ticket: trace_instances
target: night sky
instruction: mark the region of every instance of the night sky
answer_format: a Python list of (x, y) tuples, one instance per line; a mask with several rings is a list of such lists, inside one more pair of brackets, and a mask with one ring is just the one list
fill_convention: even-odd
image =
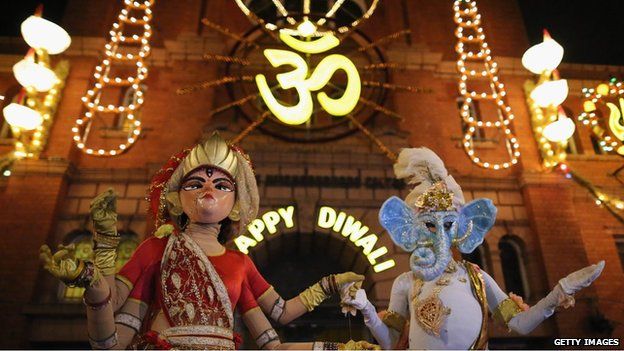
[[(543, 28), (547, 28), (551, 34), (565, 49), (564, 62), (620, 65), (624, 65), (624, 27), (621, 22), (624, 17), (624, 0), (596, 0), (592, 1), (570, 0), (518, 0), (522, 12), (530, 43), (534, 44), (540, 42)], [(44, 3), (44, 17), (57, 23), (61, 22), (67, 0), (28, 0), (10, 1), (4, 0), (0, 14), (0, 36), (19, 36), (19, 23), (33, 12), (37, 4)], [(429, 0), (433, 1), (449, 1), (449, 22), (451, 19), (450, 0)], [(105, 1), (122, 1), (120, 0), (101, 0)]]

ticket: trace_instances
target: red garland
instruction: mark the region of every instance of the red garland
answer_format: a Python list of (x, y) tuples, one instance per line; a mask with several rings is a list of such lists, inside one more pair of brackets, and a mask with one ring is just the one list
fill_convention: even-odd
[(152, 178), (148, 194), (149, 208), (150, 213), (156, 222), (156, 228), (163, 224), (170, 222), (170, 217), (166, 209), (161, 208), (161, 195), (167, 183), (174, 172), (191, 150), (189, 149), (182, 150), (183, 151), (173, 155)]

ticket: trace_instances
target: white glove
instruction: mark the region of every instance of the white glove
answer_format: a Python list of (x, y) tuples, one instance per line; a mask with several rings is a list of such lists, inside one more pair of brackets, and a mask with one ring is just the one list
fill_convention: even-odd
[(604, 259), (596, 264), (591, 265), (579, 270), (574, 272), (563, 278), (559, 280), (559, 284), (564, 292), (569, 295), (573, 295), (580, 290), (590, 285), (601, 273), (605, 265)]
[(533, 330), (543, 321), (554, 313), (556, 308), (560, 306), (566, 308), (574, 306), (574, 299), (571, 295), (583, 288), (589, 286), (600, 274), (604, 267), (604, 260), (598, 263), (574, 272), (563, 278), (559, 282), (549, 294), (528, 310), (520, 313), (510, 320), (508, 324), (509, 328), (523, 335), (530, 333)]
[(354, 297), (349, 297), (340, 302), (360, 311), (363, 315), (365, 324), (371, 332), (373, 336), (379, 343), (383, 350), (387, 350), (392, 348), (392, 344), (390, 332), (388, 328), (379, 317), (375, 308), (370, 302), (367, 297), (365, 290), (361, 289), (358, 289)]

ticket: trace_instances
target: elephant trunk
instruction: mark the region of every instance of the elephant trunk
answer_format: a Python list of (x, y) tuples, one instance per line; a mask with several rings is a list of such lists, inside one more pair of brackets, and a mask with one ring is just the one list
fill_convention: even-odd
[(451, 259), (450, 242), (445, 239), (435, 241), (433, 247), (426, 247), (420, 246), (415, 249), (410, 258), (410, 265), (413, 272), (420, 278), (426, 281), (430, 281), (435, 279), (440, 276), (448, 265)]

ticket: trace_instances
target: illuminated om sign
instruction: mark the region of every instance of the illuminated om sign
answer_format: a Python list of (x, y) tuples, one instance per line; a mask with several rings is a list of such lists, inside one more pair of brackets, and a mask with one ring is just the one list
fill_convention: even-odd
[[(276, 99), (267, 83), (266, 77), (262, 74), (256, 75), (255, 79), (261, 96), (272, 113), (281, 121), (290, 125), (299, 125), (309, 120), (313, 110), (312, 92), (317, 91), (326, 86), (336, 71), (341, 69), (347, 74), (347, 84), (342, 96), (336, 99), (330, 97), (324, 92), (319, 92), (316, 97), (323, 109), (330, 114), (336, 116), (343, 116), (353, 111), (359, 99), (361, 91), (361, 83), (359, 74), (353, 62), (343, 55), (333, 54), (323, 58), (308, 78), (309, 67), (300, 54), (288, 50), (266, 49), (264, 54), (274, 68), (284, 65), (289, 65), (295, 67), (292, 71), (275, 75), (281, 89), (295, 88), (299, 97), (299, 102), (293, 106), (283, 105)], [(301, 41), (285, 33), (280, 33), (280, 38), (288, 47), (307, 54), (318, 54), (329, 50), (339, 45), (339, 40), (331, 34), (324, 35), (321, 39), (310, 41)]]
[(615, 136), (620, 140), (624, 140), (624, 125), (622, 115), (622, 111), (624, 111), (624, 99), (619, 97), (619, 102), (620, 106), (619, 107), (612, 103), (606, 103), (610, 111), (610, 114), (608, 123), (609, 127)]
[[(583, 112), (578, 116), (578, 120), (584, 124), (590, 127), (595, 136), (599, 138), (599, 144), (602, 150), (606, 152), (614, 151), (623, 156), (624, 156), (624, 97), (624, 82), (619, 82), (614, 78), (607, 83), (601, 83), (595, 88), (583, 88), (582, 92), (585, 98), (583, 104)], [(605, 104), (608, 108), (610, 112), (608, 118), (602, 117), (597, 113), (598, 109), (598, 104)], [(610, 100), (614, 102), (606, 102)]]

